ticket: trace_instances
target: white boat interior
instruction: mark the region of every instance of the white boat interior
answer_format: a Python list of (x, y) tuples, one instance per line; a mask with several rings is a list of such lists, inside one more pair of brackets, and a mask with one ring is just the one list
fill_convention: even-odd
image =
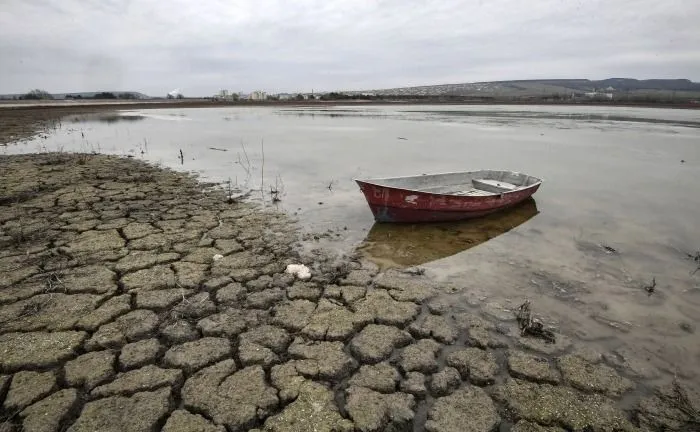
[(371, 179), (363, 181), (381, 186), (398, 188), (433, 194), (464, 196), (491, 196), (527, 188), (542, 182), (541, 179), (524, 174), (510, 171), (484, 170), (480, 171), (437, 174), (429, 174), (417, 176)]

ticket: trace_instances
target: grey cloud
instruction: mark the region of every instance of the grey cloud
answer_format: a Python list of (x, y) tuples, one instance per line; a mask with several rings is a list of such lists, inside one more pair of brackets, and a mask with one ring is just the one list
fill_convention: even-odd
[(531, 78), (680, 77), (700, 80), (700, 33), (696, 29), (700, 11), (693, 0), (530, 0), (526, 2), (514, 0), (303, 0), (299, 1), (267, 0), (194, 2), (183, 0), (4, 0), (0, 20), (0, 93), (19, 92), (38, 86), (54, 92), (106, 89), (131, 89), (158, 96), (179, 87), (188, 95), (209, 95), (221, 88), (246, 91), (258, 89), (273, 91), (364, 89), (440, 83)]

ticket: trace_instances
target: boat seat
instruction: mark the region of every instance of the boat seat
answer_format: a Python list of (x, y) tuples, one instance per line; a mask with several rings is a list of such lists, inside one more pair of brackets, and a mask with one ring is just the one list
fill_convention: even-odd
[(451, 193), (451, 195), (460, 196), (487, 196), (494, 195), (494, 193), (483, 190), (473, 188), (468, 190), (463, 191), (459, 191)]
[(498, 193), (502, 193), (512, 191), (517, 189), (520, 187), (513, 184), (506, 182), (496, 180), (486, 179), (473, 179), (472, 182), (474, 187), (477, 189), (489, 192)]

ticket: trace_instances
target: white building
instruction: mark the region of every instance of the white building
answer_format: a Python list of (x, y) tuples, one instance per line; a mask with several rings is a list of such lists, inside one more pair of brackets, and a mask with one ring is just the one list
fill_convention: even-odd
[(252, 100), (258, 101), (262, 100), (266, 100), (267, 96), (266, 92), (262, 91), (254, 91), (250, 94), (249, 99)]
[(215, 95), (212, 97), (216, 100), (223, 101), (236, 101), (240, 99), (240, 94), (235, 92), (224, 89), (222, 89)]
[(614, 96), (614, 94), (613, 93), (609, 93), (597, 92), (593, 91), (595, 92), (587, 92), (583, 94), (588, 98), (593, 99), (604, 99), (613, 100)]

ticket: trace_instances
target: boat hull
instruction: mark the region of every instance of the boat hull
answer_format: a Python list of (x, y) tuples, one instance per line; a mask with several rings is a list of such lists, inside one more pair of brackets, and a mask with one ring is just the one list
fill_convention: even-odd
[(445, 195), (422, 192), (414, 190), (378, 185), (360, 180), (356, 180), (367, 201), (376, 221), (381, 222), (410, 223), (464, 220), (483, 216), (512, 207), (531, 197), (538, 189), (541, 183), (514, 191), (490, 196), (467, 196)]

